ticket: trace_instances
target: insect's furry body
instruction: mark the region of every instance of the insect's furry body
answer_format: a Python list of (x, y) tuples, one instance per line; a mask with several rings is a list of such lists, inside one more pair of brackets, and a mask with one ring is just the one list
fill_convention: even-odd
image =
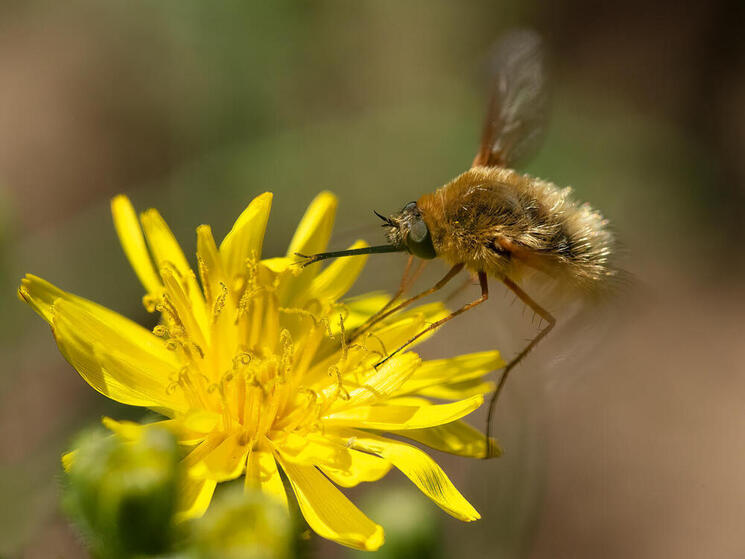
[[(452, 265), (463, 263), (472, 272), (484, 271), (493, 277), (521, 277), (526, 268), (536, 269), (565, 284), (590, 292), (613, 272), (608, 260), (613, 248), (613, 237), (604, 218), (587, 204), (580, 204), (571, 198), (571, 190), (506, 168), (477, 166), (470, 169), (436, 191), (422, 196), (417, 202), (417, 207), (430, 232), (437, 255)], [(404, 239), (407, 233), (403, 230), (399, 233)]]

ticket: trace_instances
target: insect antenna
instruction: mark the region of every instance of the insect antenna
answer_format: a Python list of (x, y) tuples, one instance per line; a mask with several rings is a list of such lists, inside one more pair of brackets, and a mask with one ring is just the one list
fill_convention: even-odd
[(390, 227), (395, 227), (395, 223), (389, 218), (381, 214), (374, 210), (373, 209), (374, 214), (378, 217), (384, 222), (383, 225), (385, 227), (392, 226)]

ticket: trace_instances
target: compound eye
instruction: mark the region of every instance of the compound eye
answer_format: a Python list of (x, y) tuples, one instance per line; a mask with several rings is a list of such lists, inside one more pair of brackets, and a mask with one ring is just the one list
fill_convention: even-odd
[(417, 203), (413, 201), (408, 203), (403, 207), (402, 212), (408, 212), (413, 210), (417, 208)]
[(414, 220), (407, 236), (407, 246), (410, 252), (416, 256), (425, 259), (432, 259), (436, 257), (436, 253), (432, 241), (430, 233), (422, 218)]

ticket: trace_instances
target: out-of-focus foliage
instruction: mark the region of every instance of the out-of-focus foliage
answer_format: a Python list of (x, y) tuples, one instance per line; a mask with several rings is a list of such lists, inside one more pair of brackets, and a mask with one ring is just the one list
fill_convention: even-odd
[[(446, 557), (441, 530), (440, 516), (436, 510), (428, 507), (426, 501), (402, 486), (392, 486), (368, 495), (363, 505), (370, 515), (384, 527), (386, 536), (386, 543), (376, 554), (376, 559), (438, 559)], [(361, 552), (349, 552), (349, 556), (358, 559), (367, 556)]]

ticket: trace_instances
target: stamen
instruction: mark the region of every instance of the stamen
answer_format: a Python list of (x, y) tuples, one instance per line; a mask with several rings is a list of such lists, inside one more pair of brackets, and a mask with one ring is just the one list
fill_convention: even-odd
[(342, 314), (339, 314), (340, 337), (342, 354), (340, 361), (343, 363), (346, 363), (348, 355), (348, 349), (346, 341), (346, 337), (344, 325), (344, 318)]
[(199, 271), (200, 280), (204, 294), (205, 300), (210, 305), (212, 301), (212, 296), (209, 279), (209, 271), (205, 261), (203, 257), (197, 254), (198, 273)]
[(319, 394), (315, 390), (305, 387), (301, 387), (298, 391), (301, 393), (306, 394), (310, 396), (310, 400), (309, 405), (313, 405), (317, 402), (319, 398)]
[(336, 377), (336, 394), (344, 400), (347, 401), (350, 399), (350, 395), (346, 390), (343, 385), (341, 372), (337, 366), (335, 365), (329, 367), (328, 374)]
[(290, 414), (283, 417), (281, 421), (277, 424), (277, 428), (279, 428), (286, 432), (293, 432), (297, 430), (300, 425), (304, 426), (306, 431), (309, 423), (309, 419), (314, 416), (318, 417), (319, 406), (318, 404), (319, 394), (315, 391), (305, 387), (298, 388), (298, 393), (310, 396), (304, 407), (300, 407), (299, 405), (295, 405), (293, 410)]
[(160, 313), (175, 326), (176, 326), (183, 332), (185, 328), (168, 294), (164, 293), (161, 298), (160, 303), (156, 305), (155, 309)]
[[(372, 332), (367, 332), (366, 339), (366, 340), (372, 337), (373, 338), (377, 341), (378, 341), (381, 347), (382, 353), (383, 357), (384, 356), (388, 355), (385, 345), (382, 339), (374, 333)], [(379, 354), (379, 352), (375, 352), (372, 350), (367, 350)]]
[(292, 369), (294, 354), (294, 348), (292, 338), (290, 333), (287, 329), (283, 329), (280, 333), (280, 341), (279, 341), (281, 350), (280, 361), (280, 378), (282, 382), (285, 382)]
[(252, 358), (252, 354), (246, 352), (242, 352), (233, 357), (233, 369), (237, 370), (242, 367), (250, 365)]
[(251, 300), (254, 294), (252, 290), (246, 287), (241, 295), (239, 302), (238, 308), (239, 312), (239, 316), (244, 313), (246, 313), (250, 305)]
[(319, 324), (320, 320), (315, 314), (307, 310), (298, 308), (280, 307), (278, 309), (281, 313), (300, 316), (304, 317), (311, 318), (316, 326)]
[(220, 314), (224, 308), (228, 294), (228, 290), (227, 286), (224, 282), (220, 281), (219, 283), (220, 287), (220, 292), (217, 297), (214, 304), (213, 311), (213, 323), (216, 323), (218, 319)]
[(157, 307), (160, 297), (155, 295), (147, 294), (142, 297), (142, 301), (143, 305), (147, 311), (151, 313), (156, 311)]
[(246, 271), (247, 285), (251, 287), (252, 289), (256, 289), (257, 285), (258, 273), (258, 260), (253, 252), (245, 261)]

